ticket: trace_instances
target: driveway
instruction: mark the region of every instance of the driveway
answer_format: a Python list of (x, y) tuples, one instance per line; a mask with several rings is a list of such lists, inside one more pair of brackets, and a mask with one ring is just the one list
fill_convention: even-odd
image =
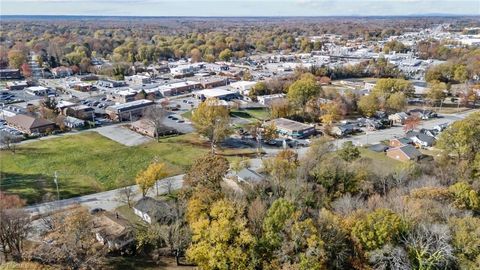
[(143, 144), (152, 140), (152, 138), (147, 137), (137, 133), (131, 130), (124, 126), (107, 126), (105, 127), (97, 128), (95, 131), (104, 136), (110, 139), (127, 146), (134, 146), (138, 145)]

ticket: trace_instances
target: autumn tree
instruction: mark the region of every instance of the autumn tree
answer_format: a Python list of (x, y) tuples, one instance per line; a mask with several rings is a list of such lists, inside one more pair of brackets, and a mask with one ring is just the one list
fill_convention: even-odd
[(359, 150), (358, 147), (354, 146), (352, 142), (350, 141), (348, 141), (343, 143), (342, 148), (339, 149), (338, 154), (341, 158), (347, 162), (351, 162), (361, 157), (359, 156), (361, 155)]
[(104, 262), (107, 249), (98, 242), (93, 231), (94, 227), (92, 217), (86, 208), (78, 207), (67, 213), (56, 213), (54, 227), (48, 231), (44, 241), (30, 251), (29, 257), (48, 265), (54, 264), (59, 265), (66, 269), (99, 268)]
[(233, 54), (231, 50), (230, 49), (226, 49), (221, 52), (220, 51), (219, 58), (220, 60), (225, 61), (229, 61), (233, 56)]
[(8, 52), (8, 59), (9, 65), (12, 69), (13, 68), (19, 69), (27, 60), (26, 55), (20, 50), (13, 49)]
[(201, 269), (252, 269), (254, 265), (251, 259), (253, 247), (255, 243), (255, 239), (248, 229), (246, 220), (242, 215), (242, 209), (226, 199), (222, 199), (215, 202), (203, 212), (198, 215), (189, 214), (189, 222), (192, 233), (192, 244), (187, 250), (187, 258), (198, 265)]
[(396, 214), (390, 210), (386, 209), (378, 209), (359, 220), (355, 223), (352, 229), (352, 236), (359, 245), (365, 250), (372, 250), (380, 248), (385, 244), (390, 243), (396, 243), (399, 239), (400, 236), (403, 231), (404, 225), (402, 219)]
[(446, 153), (456, 157), (457, 163), (463, 160), (470, 164), (476, 159), (476, 153), (480, 153), (480, 137), (477, 135), (480, 134), (480, 113), (473, 113), (462, 120), (456, 121), (450, 125), (447, 129), (440, 134), (437, 144), (437, 147), (445, 151)]
[(372, 94), (364, 96), (362, 96), (359, 101), (358, 103), (358, 107), (362, 114), (368, 117), (370, 117), (374, 115), (379, 109), (379, 104), (378, 100), (376, 96)]
[(168, 172), (165, 163), (153, 162), (144, 170), (138, 173), (136, 177), (136, 182), (142, 192), (142, 196), (145, 197), (150, 189), (155, 185), (156, 187), (157, 197), (158, 195), (158, 186), (157, 182), (167, 176)]
[(303, 269), (324, 269), (325, 265), (325, 258), (324, 243), (319, 237), (319, 233), (312, 219), (308, 218), (301, 220), (300, 213), (290, 201), (281, 198), (274, 201), (266, 214), (263, 225), (263, 236), (260, 240), (260, 244), (265, 251), (264, 258), (264, 267), (270, 266), (276, 269), (291, 265), (294, 269), (298, 268)]
[(277, 128), (274, 122), (273, 121), (263, 127), (262, 138), (263, 140), (268, 141), (278, 138), (278, 135)]
[(318, 96), (322, 90), (320, 86), (317, 82), (315, 76), (309, 73), (305, 73), (296, 81), (288, 87), (287, 97), (289, 101), (296, 105), (296, 109), (302, 110), (302, 116), (305, 117), (305, 108), (308, 101), (313, 98)]
[(473, 269), (480, 268), (480, 219), (476, 217), (463, 217), (459, 218), (455, 217), (450, 220), (449, 223), (452, 234), (452, 243), (453, 247), (458, 259), (460, 268), (463, 269)]
[(227, 160), (223, 157), (219, 156), (209, 153), (195, 160), (190, 169), (187, 173), (184, 178), (185, 184), (192, 188), (203, 187), (208, 188), (212, 190), (220, 190), (220, 184), (223, 180), (223, 178), (229, 169), (229, 165)]
[(427, 91), (427, 97), (433, 104), (437, 104), (438, 103), (445, 98), (446, 84), (438, 81), (433, 81), (429, 83), (429, 87)]
[(386, 104), (387, 110), (391, 111), (392, 112), (398, 112), (403, 111), (406, 107), (407, 103), (407, 99), (405, 94), (402, 92), (397, 92), (392, 94), (391, 94), (387, 100), (386, 99)]
[(193, 111), (192, 119), (192, 123), (199, 133), (206, 137), (210, 140), (211, 144), (212, 154), (216, 145), (216, 144), (226, 138), (231, 133), (230, 122), (229, 110), (224, 106), (220, 105), (218, 99), (208, 99), (201, 103), (196, 110)]
[(411, 115), (406, 118), (404, 124), (404, 131), (407, 132), (416, 129), (417, 127), (420, 123), (420, 119), (419, 117), (415, 115)]
[(325, 123), (326, 125), (330, 125), (335, 121), (337, 121), (341, 119), (341, 110), (340, 105), (336, 102), (328, 102), (330, 103), (322, 104), (320, 107), (322, 111), (322, 114), (320, 118), (324, 124)]

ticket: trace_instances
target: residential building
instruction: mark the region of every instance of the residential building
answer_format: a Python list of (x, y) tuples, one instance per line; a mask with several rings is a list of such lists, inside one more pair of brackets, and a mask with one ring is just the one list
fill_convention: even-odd
[(398, 160), (403, 162), (411, 160), (417, 161), (418, 160), (422, 157), (422, 153), (415, 148), (414, 146), (410, 145), (405, 145), (405, 146), (393, 148), (390, 149), (386, 151), (387, 156), (393, 159)]
[(151, 224), (156, 223), (165, 224), (169, 224), (173, 221), (174, 215), (174, 209), (171, 205), (164, 201), (159, 201), (147, 196), (139, 200), (133, 207), (134, 213), (147, 223)]
[(93, 224), (93, 231), (95, 234), (97, 240), (104, 245), (106, 245), (110, 251), (114, 251), (123, 250), (127, 248), (134, 243), (134, 236), (132, 226), (128, 220), (124, 218), (117, 214), (112, 213), (107, 211), (100, 211), (94, 215), (92, 220)]
[(27, 134), (40, 133), (44, 133), (50, 130), (50, 131), (55, 129), (55, 123), (52, 122), (46, 119), (40, 118), (36, 118), (29, 116), (21, 114), (16, 115), (11, 117), (6, 117), (6, 123), (10, 126), (23, 132)]
[(252, 184), (257, 184), (264, 180), (266, 178), (253, 170), (248, 168), (243, 168), (243, 169), (236, 173), (236, 174), (238, 181), (240, 181)]
[(399, 113), (392, 114), (388, 116), (388, 119), (394, 124), (396, 124), (403, 125), (408, 117), (408, 116), (409, 115), (404, 112), (397, 112)]

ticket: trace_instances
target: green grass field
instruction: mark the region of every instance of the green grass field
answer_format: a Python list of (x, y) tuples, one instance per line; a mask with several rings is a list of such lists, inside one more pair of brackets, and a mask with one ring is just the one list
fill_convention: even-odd
[(11, 193), (18, 194), (30, 204), (40, 202), (46, 193), (56, 194), (53, 178), (54, 172), (57, 171), (61, 199), (112, 189), (119, 186), (119, 180), (124, 179), (133, 185), (135, 176), (139, 171), (143, 169), (155, 158), (168, 165), (170, 175), (179, 174), (186, 171), (195, 159), (208, 151), (208, 147), (199, 139), (197, 135), (191, 134), (174, 137), (133, 147), (128, 147), (106, 138), (94, 132), (89, 132), (47, 140), (34, 142), (18, 146), (15, 154), (8, 151), (0, 151), (0, 190)]
[(365, 148), (359, 148), (362, 157), (370, 158), (373, 162), (374, 170), (378, 172), (382, 171), (383, 172), (389, 172), (394, 171), (401, 168), (404, 163), (401, 162), (388, 157), (385, 153), (381, 153), (375, 152)]
[(232, 116), (237, 116), (243, 118), (254, 120), (259, 120), (261, 121), (270, 119), (270, 112), (266, 109), (261, 108), (257, 109), (250, 109), (234, 110), (230, 111)]

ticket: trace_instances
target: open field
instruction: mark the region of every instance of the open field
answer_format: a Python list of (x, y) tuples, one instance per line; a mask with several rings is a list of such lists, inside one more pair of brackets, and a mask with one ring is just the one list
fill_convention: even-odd
[(231, 111), (231, 115), (252, 120), (261, 120), (259, 121), (268, 120), (270, 117), (270, 113), (267, 109), (263, 109), (262, 108), (258, 109), (249, 109), (237, 110), (233, 110)]
[(191, 134), (169, 138), (137, 146), (128, 147), (106, 138), (94, 132), (81, 133), (83, 134), (65, 136), (54, 139), (29, 143), (18, 147), (15, 154), (5, 151), (0, 152), (0, 190), (8, 192), (18, 194), (30, 204), (41, 201), (46, 194), (56, 195), (55, 185), (53, 179), (54, 171), (58, 173), (59, 190), (61, 198), (67, 198), (95, 192), (103, 191), (119, 187), (118, 181), (124, 179), (129, 183), (134, 183), (134, 178), (137, 173), (144, 168), (155, 158), (169, 165), (169, 175), (179, 174), (187, 170), (195, 158), (209, 150), (197, 135)]

